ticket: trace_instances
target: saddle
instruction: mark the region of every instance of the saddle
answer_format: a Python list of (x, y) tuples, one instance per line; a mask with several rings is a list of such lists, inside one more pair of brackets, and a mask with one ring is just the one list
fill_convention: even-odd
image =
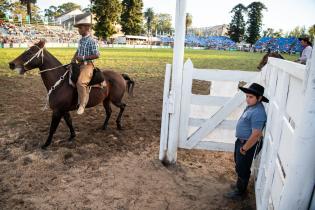
[[(96, 84), (101, 84), (105, 79), (104, 75), (100, 69), (96, 67), (95, 67), (93, 71), (93, 75), (91, 80), (88, 85), (89, 86), (98, 85)], [(76, 84), (80, 74), (80, 65), (76, 63), (71, 63), (69, 66), (69, 67), (71, 70), (70, 78), (72, 83), (75, 84)]]

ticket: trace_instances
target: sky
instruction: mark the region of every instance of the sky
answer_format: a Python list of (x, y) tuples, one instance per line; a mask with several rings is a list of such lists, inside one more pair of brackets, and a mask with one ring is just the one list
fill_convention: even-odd
[[(314, 24), (315, 24), (315, 0), (259, 0), (265, 4), (268, 9), (262, 13), (264, 14), (263, 21), (263, 29), (269, 28), (282, 29), (286, 32), (291, 30), (297, 26), (304, 26), (307, 28)], [(224, 24), (228, 24), (231, 20), (231, 15), (230, 10), (240, 2), (246, 6), (255, 0), (221, 0), (217, 1), (209, 0), (187, 0), (187, 12), (191, 13), (193, 17), (193, 27), (206, 27)], [(172, 15), (174, 19), (175, 13), (176, 0), (143, 0), (144, 4), (144, 10), (147, 8), (152, 7), (155, 13), (168, 13)], [(69, 0), (37, 0), (38, 6), (43, 10), (51, 5), (59, 5), (63, 3), (69, 2)], [(90, 0), (74, 0), (73, 2), (80, 4), (84, 9), (89, 4)], [(174, 26), (174, 20), (173, 21)]]

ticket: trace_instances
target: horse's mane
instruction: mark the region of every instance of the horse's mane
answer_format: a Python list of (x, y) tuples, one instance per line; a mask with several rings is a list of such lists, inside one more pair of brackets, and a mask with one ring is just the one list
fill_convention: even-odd
[(44, 56), (48, 56), (47, 55), (57, 62), (58, 62), (59, 65), (62, 65), (62, 63), (52, 54), (45, 48), (44, 47), (44, 52), (46, 52), (46, 55)]

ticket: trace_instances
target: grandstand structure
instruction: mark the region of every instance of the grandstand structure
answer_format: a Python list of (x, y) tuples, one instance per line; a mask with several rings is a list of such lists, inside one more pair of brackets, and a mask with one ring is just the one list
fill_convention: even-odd
[(221, 24), (223, 25), (219, 25), (208, 27), (204, 27), (188, 28), (187, 33), (187, 34), (191, 35), (195, 35), (207, 37), (212, 36), (223, 36), (227, 35), (228, 29), (228, 25), (226, 24)]

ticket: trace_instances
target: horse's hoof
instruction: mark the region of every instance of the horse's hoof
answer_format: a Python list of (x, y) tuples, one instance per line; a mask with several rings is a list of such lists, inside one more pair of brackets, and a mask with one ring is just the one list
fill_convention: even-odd
[(71, 134), (71, 135), (68, 139), (68, 141), (72, 142), (76, 136), (75, 134)]
[(108, 126), (102, 126), (101, 130), (102, 129), (103, 130), (107, 130), (108, 128)]
[(45, 144), (41, 146), (41, 149), (46, 150), (47, 150), (48, 145)]

